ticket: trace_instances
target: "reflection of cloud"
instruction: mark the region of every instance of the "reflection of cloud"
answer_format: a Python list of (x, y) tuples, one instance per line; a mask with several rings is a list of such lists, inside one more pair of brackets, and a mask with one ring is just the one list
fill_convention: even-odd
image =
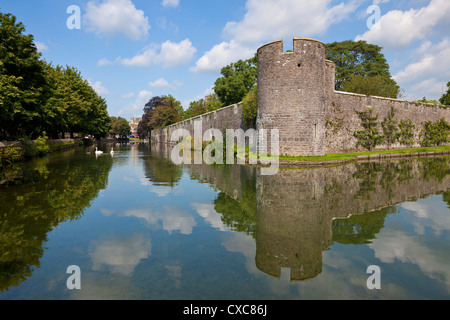
[[(434, 239), (450, 229), (450, 213), (443, 202), (436, 201), (437, 197), (431, 197), (427, 199), (422, 199), (415, 203), (409, 202), (402, 204), (401, 207), (408, 210), (407, 215), (405, 215), (406, 223), (414, 226), (415, 233), (410, 234), (403, 230), (396, 230), (392, 228), (383, 229), (377, 236), (369, 246), (375, 251), (375, 256), (385, 263), (392, 263), (396, 260), (406, 263), (411, 263), (416, 265), (421, 269), (423, 273), (433, 279), (440, 280), (447, 285), (450, 290), (450, 257), (448, 254), (448, 245), (439, 246), (435, 244), (445, 240), (430, 241), (430, 236)], [(426, 230), (433, 230), (432, 235), (424, 236)]]
[(158, 186), (156, 187), (154, 187), (150, 188), (150, 192), (155, 193), (160, 197), (164, 197), (168, 195), (171, 191), (171, 189), (170, 187)]
[(221, 215), (216, 212), (214, 208), (214, 205), (210, 203), (192, 203), (191, 206), (196, 210), (198, 214), (202, 217), (213, 227), (221, 231), (229, 231), (230, 229), (223, 223), (221, 219)]
[(143, 219), (150, 225), (158, 225), (160, 220), (162, 224), (162, 228), (170, 233), (174, 231), (178, 231), (183, 234), (187, 235), (192, 233), (193, 228), (196, 224), (194, 217), (182, 208), (175, 206), (165, 206), (162, 212), (155, 212), (151, 207), (147, 207), (130, 210), (128, 210), (119, 215), (129, 217), (131, 216)]
[(136, 266), (141, 260), (149, 257), (151, 253), (151, 244), (150, 239), (141, 234), (134, 234), (127, 238), (113, 238), (105, 240), (95, 240), (91, 242), (90, 249), (90, 256), (92, 257), (93, 265), (93, 270), (101, 270), (105, 267), (115, 273), (127, 275), (131, 274)]
[(402, 204), (401, 207), (409, 211), (412, 211), (408, 222), (414, 225), (415, 231), (420, 234), (424, 234), (425, 228), (429, 228), (436, 235), (441, 235), (443, 231), (450, 229), (450, 212), (445, 203), (441, 201), (437, 201), (438, 196), (432, 196), (432, 197), (415, 202), (407, 202)]

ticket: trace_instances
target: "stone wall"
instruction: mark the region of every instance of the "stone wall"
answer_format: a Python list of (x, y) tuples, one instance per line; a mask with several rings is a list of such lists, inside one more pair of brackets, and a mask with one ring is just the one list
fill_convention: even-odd
[[(294, 38), (293, 52), (283, 52), (283, 40), (272, 41), (258, 49), (258, 111), (256, 125), (258, 129), (279, 129), (279, 155), (322, 155), (329, 153), (359, 151), (354, 133), (362, 128), (361, 120), (356, 111), (373, 110), (373, 114), (378, 116), (379, 129), (381, 133), (381, 123), (393, 106), (396, 111), (395, 119), (398, 121), (410, 119), (414, 125), (414, 143), (411, 147), (419, 147), (420, 133), (426, 120), (436, 121), (443, 117), (450, 123), (450, 108), (440, 105), (434, 105), (387, 98), (335, 91), (335, 66), (333, 62), (325, 59), (325, 45), (318, 40), (306, 38)], [(223, 132), (227, 129), (247, 129), (243, 118), (241, 102), (152, 132), (151, 142), (168, 143), (175, 129), (186, 129), (194, 137), (194, 123), (201, 124), (203, 136), (206, 130), (214, 128)], [(376, 149), (386, 149), (386, 145), (379, 145)], [(271, 145), (270, 135), (266, 145)], [(390, 147), (405, 147), (398, 144)], [(261, 151), (271, 153), (270, 149)]]
[(240, 129), (247, 130), (247, 128), (243, 116), (242, 104), (238, 103), (192, 118), (186, 120), (172, 125), (159, 130), (155, 130), (151, 132), (151, 141), (157, 143), (170, 143), (171, 141), (172, 133), (177, 129), (184, 129), (188, 130), (191, 136), (194, 137), (194, 123), (201, 124), (202, 132), (201, 130), (202, 137), (207, 129), (217, 129), (224, 133), (226, 129)]
[[(325, 115), (326, 129), (326, 142), (325, 142), (327, 153), (356, 151), (361, 149), (356, 147), (357, 140), (354, 136), (354, 132), (362, 129), (361, 121), (356, 111), (364, 111), (372, 109), (374, 115), (378, 116), (379, 130), (382, 133), (381, 123), (385, 117), (387, 117), (392, 107), (397, 111), (394, 119), (398, 121), (410, 119), (414, 125), (414, 144), (410, 147), (415, 147), (419, 146), (420, 134), (425, 122), (430, 120), (434, 122), (444, 117), (450, 123), (450, 110), (444, 106), (380, 97), (368, 96), (359, 94), (336, 91), (330, 96), (327, 102)], [(386, 149), (387, 145), (380, 145), (375, 149)], [(401, 147), (405, 147), (397, 143), (391, 146), (392, 148)]]

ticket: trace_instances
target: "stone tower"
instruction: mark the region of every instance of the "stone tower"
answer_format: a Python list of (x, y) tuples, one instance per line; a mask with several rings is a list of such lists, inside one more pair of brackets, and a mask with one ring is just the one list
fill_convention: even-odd
[(307, 38), (293, 38), (293, 52), (283, 52), (283, 40), (277, 40), (266, 44), (259, 48), (257, 53), (258, 59), (258, 100), (257, 129), (279, 129), (280, 155), (297, 155), (320, 156), (325, 154), (325, 106), (330, 89), (330, 67), (325, 59), (325, 45), (319, 41)]

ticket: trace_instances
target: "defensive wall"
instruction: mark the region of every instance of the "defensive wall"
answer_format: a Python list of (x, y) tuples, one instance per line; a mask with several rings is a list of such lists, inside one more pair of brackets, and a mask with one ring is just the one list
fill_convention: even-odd
[[(281, 155), (323, 155), (327, 153), (346, 152), (359, 150), (354, 133), (363, 129), (362, 124), (357, 112), (372, 110), (374, 116), (378, 117), (378, 125), (381, 133), (381, 123), (388, 115), (392, 107), (396, 110), (395, 121), (411, 120), (414, 126), (414, 143), (409, 147), (415, 147), (419, 145), (421, 131), (426, 121), (436, 121), (443, 117), (450, 123), (450, 110), (446, 106), (350, 93), (335, 90), (335, 63), (326, 59), (326, 49), (324, 44), (318, 40), (307, 38), (293, 38), (293, 52), (284, 52), (282, 40), (271, 41), (258, 49), (258, 97), (256, 129), (279, 129), (279, 151)], [(152, 142), (169, 143), (172, 132), (176, 129), (187, 129), (193, 137), (195, 120), (201, 123), (202, 135), (207, 129), (214, 128), (223, 132), (227, 129), (247, 129), (242, 115), (242, 104), (238, 103), (152, 132), (151, 137)], [(375, 149), (386, 149), (386, 145), (379, 145)], [(398, 144), (390, 147), (403, 147)]]

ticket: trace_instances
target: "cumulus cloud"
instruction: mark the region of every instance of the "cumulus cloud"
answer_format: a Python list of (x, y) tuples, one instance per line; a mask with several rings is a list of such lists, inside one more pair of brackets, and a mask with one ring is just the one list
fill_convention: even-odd
[(394, 80), (402, 86), (414, 83), (409, 89), (411, 93), (416, 92), (420, 93), (419, 98), (423, 97), (423, 96), (439, 98), (442, 94), (442, 88), (447, 82), (450, 77), (450, 38), (446, 38), (437, 44), (433, 44), (429, 41), (424, 42), (413, 54), (412, 62), (405, 67), (393, 76)]
[(148, 31), (151, 27), (146, 16), (142, 10), (138, 10), (130, 0), (105, 0), (101, 1), (92, 1), (88, 2), (85, 15), (83, 17), (84, 26), (86, 31), (93, 32), (102, 37), (104, 36), (109, 37), (118, 34), (124, 35), (133, 40), (139, 40), (148, 36)]
[(178, 81), (174, 81), (171, 83), (169, 83), (166, 79), (162, 78), (160, 78), (156, 80), (148, 83), (150, 88), (163, 88), (176, 89), (182, 86), (182, 83)]
[(225, 66), (240, 59), (247, 59), (251, 57), (255, 54), (255, 49), (250, 47), (245, 46), (240, 44), (234, 40), (229, 41), (231, 42), (223, 42), (219, 44), (214, 46), (211, 50), (207, 51), (196, 63), (194, 67), (191, 68), (191, 71), (196, 72), (216, 72)]
[[(153, 65), (160, 65), (165, 68), (173, 68), (188, 63), (193, 57), (197, 50), (189, 39), (186, 39), (178, 43), (168, 40), (160, 45), (152, 44), (146, 47), (134, 56), (130, 58), (123, 58), (119, 57), (113, 62), (117, 62), (127, 66), (138, 67), (149, 67)], [(102, 58), (103, 65), (108, 64), (108, 60)]]
[(327, 30), (329, 26), (343, 20), (357, 8), (357, 1), (351, 1), (346, 4), (344, 2), (334, 6), (330, 6), (330, 0), (324, 0), (311, 1), (299, 0), (248, 0), (246, 4), (247, 11), (242, 21), (236, 22), (237, 21), (228, 22), (224, 29), (224, 33), (230, 36), (240, 43), (266, 41), (266, 39), (274, 39), (299, 36), (298, 31), (303, 36), (310, 36), (321, 34)]
[(216, 45), (201, 57), (190, 71), (197, 72), (218, 72), (223, 66), (240, 59), (247, 59), (255, 53), (258, 46), (275, 39), (302, 36), (315, 36), (323, 33), (332, 25), (347, 18), (357, 7), (358, 1), (351, 1), (331, 6), (329, 0), (308, 1), (304, 0), (246, 0), (246, 13), (241, 21), (229, 21), (222, 30), (226, 40)]
[(88, 81), (92, 88), (96, 91), (98, 95), (103, 96), (109, 94), (109, 90), (105, 87), (103, 85), (101, 81), (98, 81), (94, 83), (92, 81), (88, 80)]
[(44, 43), (39, 41), (36, 41), (35, 44), (36, 47), (39, 52), (41, 52), (49, 50), (48, 46)]
[[(138, 114), (142, 114), (142, 110), (144, 109), (145, 104), (149, 101), (152, 96), (152, 92), (148, 90), (141, 90), (137, 95), (136, 99), (132, 102), (125, 106), (125, 107), (118, 111), (118, 115), (126, 118), (131, 117), (135, 117), (137, 113)], [(125, 96), (122, 97), (124, 98), (131, 98), (135, 95), (130, 93)]]
[(391, 10), (381, 17), (379, 23), (380, 29), (373, 28), (355, 38), (356, 41), (361, 40), (380, 45), (387, 48), (398, 48), (405, 47), (418, 39), (424, 39), (429, 36), (435, 26), (446, 20), (450, 14), (450, 1), (446, 0), (431, 0), (427, 6), (419, 9), (410, 9), (406, 11), (396, 10)]
[(165, 7), (173, 7), (175, 8), (179, 6), (180, 0), (163, 0), (161, 4)]

